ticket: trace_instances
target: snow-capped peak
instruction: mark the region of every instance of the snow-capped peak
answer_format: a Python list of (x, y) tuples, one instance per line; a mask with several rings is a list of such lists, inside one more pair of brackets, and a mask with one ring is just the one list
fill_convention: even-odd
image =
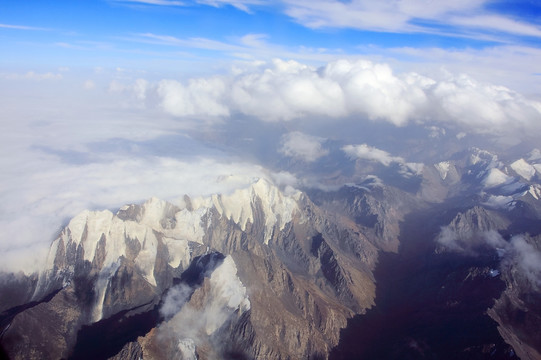
[(498, 168), (502, 166), (501, 160), (499, 162), (498, 156), (488, 151), (477, 148), (473, 148), (469, 160), (469, 164), (471, 165), (484, 164), (487, 169), (494, 168)]
[(297, 190), (290, 195), (285, 195), (275, 186), (265, 179), (260, 179), (247, 188), (237, 190), (231, 194), (227, 195), (219, 194), (213, 195), (209, 198), (201, 198), (194, 201), (194, 208), (209, 207), (213, 207), (223, 216), (238, 224), (244, 231), (248, 222), (254, 223), (254, 211), (259, 204), (264, 214), (265, 222), (265, 245), (270, 240), (274, 226), (278, 225), (281, 231), (292, 219), (301, 193)]

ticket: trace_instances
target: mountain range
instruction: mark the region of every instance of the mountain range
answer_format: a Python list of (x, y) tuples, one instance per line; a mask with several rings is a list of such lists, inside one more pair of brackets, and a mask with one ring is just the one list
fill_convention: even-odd
[(338, 186), (305, 186), (298, 189), (263, 178), (255, 179), (250, 186), (225, 194), (168, 201), (152, 198), (141, 204), (126, 205), (117, 210), (85, 211), (71, 219), (52, 243), (44, 266), (36, 273), (3, 273), (0, 278), (0, 332), (1, 355), (11, 359), (330, 359), (541, 359), (541, 156), (536, 149), (508, 162), (491, 152), (474, 147), (454, 153), (446, 160), (431, 164), (409, 163), (398, 157), (389, 157), (365, 146), (343, 150), (355, 155), (352, 181)]

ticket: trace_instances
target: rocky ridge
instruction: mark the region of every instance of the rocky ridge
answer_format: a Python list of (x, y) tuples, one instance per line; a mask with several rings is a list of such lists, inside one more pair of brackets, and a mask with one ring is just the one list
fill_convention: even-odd
[[(126, 319), (159, 311), (153, 330), (131, 340), (132, 345), (121, 346), (118, 351), (151, 354), (158, 348), (166, 358), (191, 349), (201, 358), (218, 358), (229, 352), (241, 351), (247, 358), (304, 358), (326, 354), (338, 341), (340, 329), (344, 327), (348, 318), (374, 304), (374, 284), (372, 274), (377, 248), (353, 228), (332, 222), (301, 192), (286, 195), (265, 180), (259, 180), (250, 187), (227, 196), (218, 195), (203, 199), (184, 199), (183, 207), (152, 198), (142, 205), (127, 205), (114, 214), (110, 211), (84, 212), (73, 218), (52, 245), (45, 268), (39, 275), (31, 298), (40, 304), (13, 315), (11, 323), (2, 336), (2, 345), (12, 358), (67, 358), (80, 348), (85, 329), (119, 316)], [(210, 322), (194, 325), (196, 334), (182, 334), (172, 342), (162, 338), (165, 330), (193, 320), (193, 314), (213, 314), (206, 317)], [(220, 254), (220, 264), (200, 268), (190, 275), (194, 263), (212, 254)], [(164, 315), (164, 309), (175, 298), (171, 295), (179, 286), (187, 288), (184, 300), (178, 300), (174, 312)], [(220, 350), (216, 345), (221, 336), (228, 336), (233, 348)], [(51, 332), (36, 324), (47, 313)], [(39, 302), (50, 293), (56, 293), (51, 300)], [(198, 278), (200, 283), (190, 283), (189, 276)], [(44, 349), (35, 344), (48, 343)]]

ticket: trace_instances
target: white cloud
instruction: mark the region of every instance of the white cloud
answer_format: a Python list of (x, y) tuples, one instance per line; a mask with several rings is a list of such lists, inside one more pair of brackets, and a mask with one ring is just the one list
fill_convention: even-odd
[(89, 79), (90, 80), (86, 80), (83, 84), (83, 88), (87, 90), (90, 90), (95, 88), (96, 87), (95, 82)]
[(0, 28), (11, 29), (20, 30), (24, 30), (43, 31), (48, 31), (49, 29), (37, 27), (23, 25), (3, 24), (0, 23)]
[(322, 145), (325, 139), (308, 135), (297, 131), (286, 134), (282, 136), (282, 145), (279, 150), (282, 153), (287, 156), (303, 160), (307, 162), (313, 162), (323, 156), (328, 155), (328, 150), (323, 148)]
[(522, 273), (525, 274), (529, 281), (537, 287), (541, 288), (541, 251), (533, 246), (521, 236), (516, 236), (511, 239), (511, 249), (514, 253), (514, 259)]
[(361, 159), (378, 162), (385, 166), (388, 166), (392, 163), (404, 163), (405, 161), (400, 157), (396, 157), (387, 152), (365, 144), (359, 145), (347, 145), (342, 148), (343, 151), (352, 158), (357, 159)]
[(0, 269), (31, 271), (39, 266), (50, 243), (65, 221), (84, 209), (115, 209), (127, 203), (141, 202), (153, 196), (166, 199), (173, 199), (186, 193), (194, 196), (228, 192), (251, 183), (255, 177), (269, 177), (268, 173), (259, 166), (232, 159), (219, 151), (210, 149), (182, 133), (188, 125), (182, 119), (173, 119), (157, 109), (134, 107), (132, 103), (151, 102), (146, 96), (150, 91), (143, 92), (147, 82), (134, 80), (126, 91), (108, 93), (105, 86), (88, 91), (81, 87), (81, 80), (69, 84), (62, 82), (48, 82), (28, 83), (22, 79), (11, 79), (0, 84), (0, 106), (3, 110), (0, 132), (1, 153), (13, 155), (0, 157), (0, 225), (0, 252), (2, 259)]
[[(249, 310), (251, 305), (246, 288), (237, 275), (237, 267), (232, 258), (229, 254), (215, 269), (207, 266), (207, 284), (208, 294), (202, 297), (201, 303), (195, 304), (186, 301), (188, 293), (192, 291), (201, 291), (197, 289), (190, 289), (181, 284), (174, 287), (166, 297), (166, 308), (161, 309), (162, 314), (169, 315), (176, 310), (173, 317), (160, 325), (156, 331), (156, 341), (168, 343), (179, 341), (179, 348), (185, 358), (195, 358), (195, 346), (207, 345), (207, 350), (210, 355), (209, 358), (222, 358), (221, 347), (224, 339), (219, 339), (221, 335), (217, 332), (230, 317), (239, 315)], [(214, 341), (208, 347), (210, 335), (214, 337)]]
[(399, 165), (399, 173), (404, 176), (408, 177), (421, 174), (424, 168), (424, 165), (420, 163), (407, 163), (402, 157), (394, 156), (383, 150), (364, 144), (358, 145), (347, 145), (342, 147), (342, 151), (352, 159), (361, 159), (379, 163), (387, 167), (393, 164)]
[(165, 111), (176, 116), (228, 116), (230, 112), (223, 100), (227, 90), (226, 85), (222, 79), (216, 77), (212, 78), (207, 78), (193, 79), (186, 85), (174, 80), (163, 80), (159, 83), (157, 91), (162, 99), (161, 105)]
[[(237, 159), (233, 160), (217, 150), (211, 150), (184, 133), (199, 128), (204, 120), (209, 138), (229, 125), (228, 120), (240, 118), (244, 121), (299, 121), (294, 128), (301, 130), (284, 136), (278, 150), (286, 155), (310, 162), (326, 155), (323, 139), (302, 133), (303, 126), (326, 122), (338, 127), (349, 122), (382, 121), (399, 126), (411, 123), (442, 128), (450, 125), (465, 131), (503, 131), (507, 134), (517, 127), (534, 128), (541, 117), (541, 105), (505, 88), (478, 82), (466, 76), (448, 76), (442, 79), (435, 79), (413, 73), (395, 74), (388, 65), (362, 61), (341, 60), (316, 68), (294, 61), (275, 60), (238, 66), (229, 73), (185, 80), (150, 81), (137, 72), (112, 72), (105, 69), (76, 78), (72, 71), (63, 74), (28, 72), (14, 76), (2, 74), (0, 105), (3, 111), (0, 132), (2, 153), (15, 155), (0, 157), (0, 223), (4, 230), (0, 237), (0, 252), (27, 254), (30, 246), (46, 246), (64, 220), (85, 208), (100, 209), (117, 207), (127, 202), (142, 201), (152, 196), (169, 198), (188, 192), (218, 192), (244, 185), (255, 176), (268, 176), (262, 168)], [(386, 166), (397, 163), (404, 174), (418, 174), (422, 167), (379, 149), (364, 144), (347, 146), (343, 150), (351, 156), (378, 162)], [(305, 181), (317, 183), (317, 179), (296, 179), (291, 174), (277, 173), (273, 177), (286, 187)], [(17, 256), (9, 256), (4, 263), (6, 267), (25, 266)], [(44, 81), (53, 79), (63, 75), (62, 81)]]
[(487, 246), (495, 251), (502, 257), (501, 266), (515, 268), (533, 285), (539, 289), (541, 286), (541, 251), (532, 245), (532, 240), (528, 240), (522, 235), (513, 236), (508, 242), (497, 231), (489, 231), (474, 233), (468, 231), (460, 234), (454, 231), (449, 227), (443, 227), (436, 240), (439, 244), (452, 251), (464, 253), (468, 255), (477, 255), (479, 251), (487, 251), (483, 246)]
[(0, 73), (0, 77), (11, 80), (24, 79), (41, 81), (39, 80), (59, 80), (63, 78), (63, 74), (49, 72), (43, 73), (38, 73), (33, 71), (29, 71), (23, 74), (17, 73)]
[(135, 3), (151, 5), (168, 6), (184, 6), (185, 4), (184, 2), (175, 0), (112, 0), (112, 1), (120, 3)]
[(462, 26), (492, 30), (527, 36), (541, 37), (541, 30), (539, 27), (531, 25), (498, 15), (481, 15), (479, 16), (475, 16), (451, 17), (449, 20), (450, 23)]
[(439, 81), (416, 73), (394, 74), (390, 66), (362, 60), (357, 61), (341, 60), (331, 62), (321, 68), (315, 68), (293, 61), (275, 60), (255, 67), (237, 68), (234, 73), (218, 78), (206, 78), (192, 79), (186, 84), (168, 80), (162, 81), (159, 93), (163, 100), (163, 109), (176, 116), (197, 115), (225, 116), (238, 113), (255, 117), (267, 121), (286, 121), (310, 117), (332, 119), (360, 116), (376, 121), (385, 121), (400, 126), (413, 122), (433, 125), (438, 123), (454, 125), (469, 131), (506, 133), (538, 125), (541, 118), (541, 102), (529, 100), (520, 94), (505, 87), (480, 82), (466, 75), (456, 76), (449, 74)]
[(226, 5), (230, 5), (240, 10), (250, 13), (250, 7), (256, 5), (264, 5), (267, 3), (262, 0), (197, 0), (197, 3), (204, 4), (216, 7), (218, 7)]
[[(443, 2), (408, 0), (404, 0), (389, 2), (376, 2), (368, 0), (354, 0), (346, 2), (327, 0), (285, 0), (286, 8), (285, 13), (303, 25), (312, 28), (350, 28), (362, 30), (393, 32), (421, 32), (445, 34), (449, 36), (466, 36), (480, 38), (485, 37), (487, 32), (500, 32), (505, 34), (522, 35), (541, 37), (541, 29), (534, 25), (522, 22), (497, 14), (488, 12), (482, 8), (489, 1), (485, 0)], [(428, 24), (443, 24), (447, 27), (454, 27), (451, 31), (446, 32)], [(417, 20), (423, 20), (424, 24)], [(497, 37), (492, 39), (498, 41)]]
[[(153, 196), (173, 200), (185, 193), (195, 196), (217, 193), (228, 193), (241, 186), (250, 184), (256, 176), (263, 177), (269, 176), (261, 167), (243, 163), (228, 163), (221, 160), (201, 157), (190, 160), (180, 160), (163, 157), (135, 158), (131, 156), (110, 159), (106, 162), (94, 163), (83, 165), (66, 165), (46, 155), (35, 161), (44, 163), (39, 170), (32, 164), (32, 168), (17, 171), (17, 175), (11, 172), (2, 178), (0, 225), (3, 230), (0, 236), (0, 252), (3, 258), (2, 269), (17, 269), (32, 265), (39, 266), (43, 253), (59, 230), (62, 222), (85, 209), (115, 209), (127, 203), (140, 202)], [(24, 259), (29, 263), (21, 263), (21, 255), (30, 256)], [(232, 173), (236, 175), (230, 182), (229, 178)]]

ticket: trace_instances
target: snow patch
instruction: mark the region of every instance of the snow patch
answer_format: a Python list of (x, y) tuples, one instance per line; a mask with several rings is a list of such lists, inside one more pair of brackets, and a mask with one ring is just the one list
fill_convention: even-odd
[(496, 277), (500, 275), (500, 271), (495, 269), (491, 269), (489, 272), (490, 277)]
[(469, 164), (471, 165), (484, 164), (488, 170), (489, 169), (500, 167), (502, 164), (498, 159), (497, 155), (491, 153), (485, 150), (477, 149), (479, 148), (474, 148), (469, 160)]
[(529, 181), (530, 181), (533, 176), (535, 176), (536, 170), (534, 167), (521, 158), (510, 165), (513, 170), (519, 175), (523, 178)]
[(191, 259), (191, 255), (189, 246), (189, 242), (186, 240), (181, 240), (169, 238), (163, 238), (163, 240), (168, 249), (169, 257), (169, 261), (168, 263), (171, 267), (176, 268), (181, 264), (183, 269), (186, 269), (189, 265)]
[(537, 200), (539, 200), (541, 197), (541, 185), (537, 184), (534, 184), (530, 186), (528, 192)]
[(283, 230), (286, 224), (292, 221), (294, 215), (297, 209), (297, 202), (300, 197), (300, 191), (290, 189), (290, 195), (286, 196), (276, 187), (264, 179), (260, 179), (246, 189), (240, 189), (229, 195), (213, 195), (209, 198), (202, 198), (196, 199), (193, 203), (196, 208), (205, 207), (214, 207), (220, 215), (238, 224), (243, 231), (246, 230), (247, 222), (254, 223), (254, 212), (258, 203), (262, 208), (265, 220), (265, 230), (264, 243), (267, 244), (271, 238), (275, 226), (279, 226), (279, 230)]
[(483, 201), (483, 205), (493, 208), (509, 209), (513, 208), (514, 204), (514, 200), (512, 196), (495, 195), (491, 195), (484, 203)]
[(136, 266), (143, 272), (143, 276), (152, 286), (157, 286), (157, 284), (154, 275), (154, 270), (157, 252), (158, 241), (152, 230), (146, 230), (146, 234), (142, 243), (142, 247), (139, 253), (135, 259)]
[(541, 164), (534, 164), (532, 165), (538, 174), (541, 174)]
[(109, 266), (102, 268), (98, 276), (98, 278), (94, 286), (94, 289), (97, 293), (97, 298), (92, 313), (93, 322), (96, 322), (102, 319), (103, 315), (103, 304), (105, 299), (106, 291), (111, 279), (117, 271), (120, 266), (121, 261), (119, 260)]
[(442, 180), (445, 180), (448, 174), (450, 167), (450, 163), (449, 161), (446, 161), (435, 164), (434, 165), (434, 166), (439, 173)]
[(508, 183), (509, 183), (514, 180), (513, 178), (507, 175), (500, 170), (496, 168), (491, 168), (483, 180), (483, 185), (487, 188), (491, 188)]

